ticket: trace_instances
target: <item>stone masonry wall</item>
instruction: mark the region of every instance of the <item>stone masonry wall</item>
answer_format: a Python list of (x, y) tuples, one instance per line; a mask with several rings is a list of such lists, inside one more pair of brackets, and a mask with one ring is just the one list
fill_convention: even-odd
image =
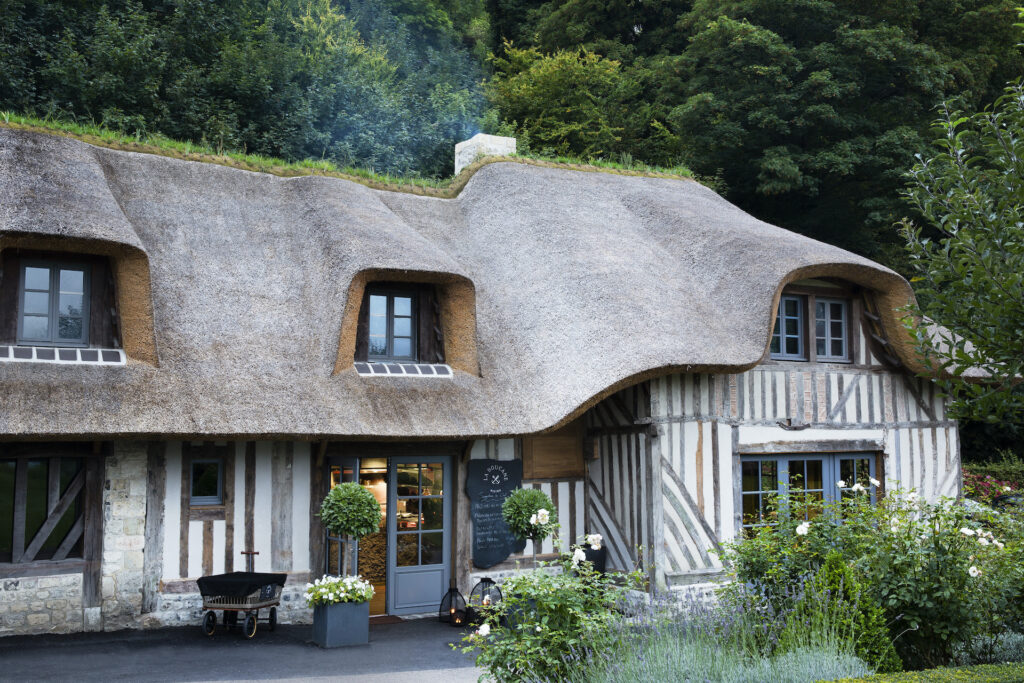
[(82, 574), (67, 574), (65, 575), (0, 579), (0, 635), (80, 632), (83, 628), (82, 593)]
[[(160, 593), (158, 609), (154, 613), (145, 615), (143, 626), (147, 628), (156, 628), (166, 626), (177, 626), (200, 625), (203, 613), (201, 596), (197, 593)], [(282, 592), (281, 603), (278, 608), (278, 622), (288, 624), (308, 624), (312, 622), (312, 609), (307, 606), (304, 599), (305, 583), (286, 584)], [(260, 610), (260, 619), (266, 618), (268, 614), (266, 610)], [(218, 624), (222, 619), (222, 613), (217, 612)], [(266, 628), (261, 624), (258, 628)]]
[(102, 629), (109, 630), (139, 627), (142, 607), (147, 481), (147, 461), (146, 444), (142, 442), (117, 442), (113, 454), (106, 459), (103, 498), (104, 526), (102, 564)]

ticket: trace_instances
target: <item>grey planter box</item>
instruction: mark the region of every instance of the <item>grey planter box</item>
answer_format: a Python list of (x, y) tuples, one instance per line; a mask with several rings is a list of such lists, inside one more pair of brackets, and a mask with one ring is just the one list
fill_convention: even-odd
[(330, 605), (321, 605), (314, 607), (313, 624), (313, 642), (323, 648), (332, 648), (356, 645), (366, 645), (368, 640), (369, 602), (356, 603), (349, 602)]

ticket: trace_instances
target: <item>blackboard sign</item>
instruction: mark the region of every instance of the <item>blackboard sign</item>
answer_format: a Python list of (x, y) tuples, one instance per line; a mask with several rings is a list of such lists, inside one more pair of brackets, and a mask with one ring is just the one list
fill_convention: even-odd
[(526, 540), (518, 540), (510, 531), (502, 516), (502, 506), (505, 500), (512, 492), (521, 487), (522, 479), (522, 461), (470, 460), (468, 464), (466, 491), (471, 503), (470, 510), (473, 531), (472, 548), (472, 561), (476, 568), (489, 568), (501, 562), (514, 552), (520, 552), (525, 548)]

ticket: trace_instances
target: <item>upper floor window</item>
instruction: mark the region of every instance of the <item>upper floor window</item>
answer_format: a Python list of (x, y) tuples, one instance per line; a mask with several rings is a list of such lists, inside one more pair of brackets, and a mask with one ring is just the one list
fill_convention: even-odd
[[(851, 358), (850, 347), (851, 332), (850, 319), (850, 301), (846, 298), (820, 295), (809, 289), (808, 293), (785, 293), (780, 300), (770, 347), (770, 357), (779, 360), (821, 361), (826, 362), (849, 362)], [(813, 328), (806, 323), (809, 319), (813, 320)]]
[(19, 345), (26, 347), (59, 347), (56, 353), (48, 353), (51, 360), (57, 356), (63, 361), (87, 352), (74, 349), (120, 349), (120, 339), (113, 274), (107, 257), (87, 254), (68, 254), (13, 248), (0, 250), (0, 346)]
[(37, 344), (68, 346), (89, 346), (89, 270), (88, 265), (44, 260), (24, 260), (20, 266), (19, 307), (17, 341), (23, 344)]
[(439, 304), (433, 284), (379, 283), (368, 284), (365, 290), (358, 324), (355, 361), (404, 363), (444, 363), (444, 357)]
[(369, 346), (368, 359), (373, 360), (401, 360), (416, 361), (416, 294), (400, 291), (370, 290), (369, 299)]

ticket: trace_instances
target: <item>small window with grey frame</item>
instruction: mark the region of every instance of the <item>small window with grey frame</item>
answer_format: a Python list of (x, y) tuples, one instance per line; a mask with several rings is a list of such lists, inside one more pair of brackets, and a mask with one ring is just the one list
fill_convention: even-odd
[[(770, 343), (770, 358), (777, 360), (846, 363), (851, 361), (850, 299), (831, 296), (820, 296), (813, 288), (805, 291), (787, 292), (781, 296)], [(808, 328), (808, 319), (813, 319), (813, 327)]]
[(369, 316), (368, 321), (368, 361), (417, 361), (417, 300), (415, 292), (382, 288), (369, 288), (368, 293)]
[(196, 506), (223, 505), (223, 460), (219, 458), (201, 458), (191, 460), (190, 471), (190, 506)]
[(38, 260), (26, 260), (21, 265), (19, 283), (19, 311), (17, 323), (17, 340), (19, 344), (57, 346), (75, 346), (84, 347), (89, 345), (89, 266), (66, 262)]

